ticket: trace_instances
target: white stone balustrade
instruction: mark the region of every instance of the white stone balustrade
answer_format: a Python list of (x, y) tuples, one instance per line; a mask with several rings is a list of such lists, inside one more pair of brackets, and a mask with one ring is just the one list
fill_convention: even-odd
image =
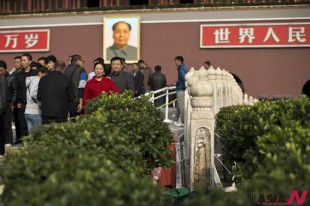
[[(216, 81), (216, 70), (211, 66), (207, 71), (207, 80), (213, 87), (213, 92), (214, 96), (212, 106), (212, 110), (215, 112), (216, 111), (218, 106), (217, 103), (216, 92), (217, 88)], [(201, 67), (200, 70), (204, 69), (204, 67)]]
[(206, 71), (202, 66), (198, 71), (193, 68), (192, 67), (185, 77), (187, 90), (186, 89), (185, 102), (185, 125), (184, 132), (186, 144), (187, 144), (185, 155), (185, 170), (183, 174), (187, 180), (184, 184), (193, 191), (193, 185), (197, 182), (210, 188), (214, 186), (214, 142), (215, 115), (220, 111), (220, 108), (233, 105), (244, 104), (254, 104), (257, 100), (251, 97), (249, 98), (247, 94), (243, 94), (241, 89), (233, 77), (230, 73), (218, 67), (216, 70), (212, 67)]
[[(208, 72), (203, 68), (201, 68), (191, 77), (189, 79), (190, 84), (188, 84), (189, 88), (190, 102), (192, 107), (192, 111), (190, 117), (190, 124), (188, 125), (190, 129), (190, 189), (193, 190), (193, 183), (199, 182), (207, 187), (212, 187), (213, 183), (213, 177), (214, 159), (212, 158), (214, 155), (214, 116), (213, 97), (214, 87), (208, 79)], [(195, 81), (196, 73), (199, 76), (197, 81)]]
[(216, 95), (215, 99), (216, 97), (216, 102), (215, 113), (218, 113), (220, 109), (223, 105), (223, 89), (222, 78), (223, 72), (218, 66), (215, 72), (216, 80)]
[(244, 105), (248, 105), (249, 103), (249, 99), (247, 94), (245, 93), (243, 96), (243, 103)]
[(254, 103), (253, 97), (251, 95), (249, 98), (249, 105), (253, 105)]
[(223, 72), (222, 77), (223, 93), (223, 107), (227, 106), (228, 105), (227, 102), (227, 80), (226, 82), (227, 77), (227, 73), (225, 69), (221, 72)]

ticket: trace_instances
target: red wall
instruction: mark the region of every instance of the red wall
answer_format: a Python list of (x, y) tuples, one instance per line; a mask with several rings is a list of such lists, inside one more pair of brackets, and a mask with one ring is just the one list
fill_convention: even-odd
[[(185, 64), (188, 68), (192, 67), (199, 68), (205, 60), (210, 60), (214, 67), (220, 67), (236, 74), (243, 82), (246, 93), (255, 97), (259, 95), (267, 95), (271, 98), (274, 94), (300, 96), (302, 88), (305, 82), (310, 79), (310, 48), (270, 48), (266, 49), (262, 48), (232, 49), (199, 49), (200, 22), (192, 23), (143, 23), (141, 26), (141, 58), (152, 67), (158, 64), (162, 66), (163, 70), (167, 77), (169, 84), (174, 84), (177, 79), (177, 74), (174, 62), (174, 57), (181, 54), (185, 60)], [(81, 26), (51, 27), (51, 41), (50, 52), (40, 53), (32, 53), (35, 60), (39, 57), (52, 54), (68, 63), (68, 57), (73, 54), (81, 54), (85, 61), (85, 67), (90, 72), (92, 68), (92, 61), (96, 58), (102, 56), (103, 33), (101, 24), (94, 26)], [(21, 53), (9, 53), (7, 54), (0, 54), (0, 59), (5, 60), (11, 69), (13, 66), (13, 57)]]

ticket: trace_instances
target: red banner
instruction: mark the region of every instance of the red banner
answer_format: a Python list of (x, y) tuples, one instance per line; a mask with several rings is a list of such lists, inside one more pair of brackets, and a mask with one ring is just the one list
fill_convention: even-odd
[(200, 30), (200, 48), (239, 48), (262, 47), (310, 47), (310, 23), (301, 23), (271, 24), (265, 23), (267, 24), (232, 24), (210, 25), (201, 25)]
[(50, 30), (46, 29), (47, 30), (24, 30), (4, 31), (0, 31), (0, 51), (1, 53), (12, 52), (32, 52), (45, 51), (49, 51), (50, 34)]

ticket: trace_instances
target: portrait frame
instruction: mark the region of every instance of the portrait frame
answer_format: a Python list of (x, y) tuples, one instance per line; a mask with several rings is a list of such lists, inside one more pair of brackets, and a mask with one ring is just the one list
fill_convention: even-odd
[[(106, 62), (110, 62), (111, 58), (115, 56), (118, 56), (126, 59), (126, 63), (137, 63), (140, 58), (140, 39), (141, 17), (138, 15), (120, 15), (116, 16), (104, 16), (103, 19), (103, 57)], [(114, 39), (113, 25), (119, 22), (125, 22), (131, 26), (130, 35), (129, 39), (125, 48), (126, 49), (121, 49), (117, 47), (117, 40)]]

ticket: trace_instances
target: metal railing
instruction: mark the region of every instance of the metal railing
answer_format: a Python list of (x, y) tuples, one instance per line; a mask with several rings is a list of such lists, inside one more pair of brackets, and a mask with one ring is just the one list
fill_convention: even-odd
[[(224, 188), (224, 191), (229, 192), (236, 191), (235, 182), (234, 184), (234, 179), (235, 179), (233, 171), (235, 171), (237, 166), (235, 161), (234, 164), (230, 169), (228, 169), (229, 167), (224, 164), (221, 160), (220, 157), (223, 155), (221, 154), (214, 154), (215, 159), (220, 163), (223, 167), (232, 177), (232, 186), (231, 186)], [(215, 165), (214, 170), (215, 175), (214, 177), (215, 185), (218, 187), (223, 187), (220, 179), (217, 172), (216, 166)], [(215, 132), (214, 131), (215, 137), (216, 137), (220, 139), (221, 137)]]
[[(232, 171), (229, 170), (220, 159), (220, 157), (223, 155), (221, 154), (214, 154), (215, 159), (217, 159), (217, 160), (224, 168), (230, 175), (232, 175)], [(218, 135), (215, 131), (214, 133), (215, 137), (219, 138), (220, 139), (219, 133)]]
[[(154, 105), (155, 101), (155, 100), (159, 100), (161, 98), (165, 97), (165, 103), (157, 107), (159, 109), (165, 107), (165, 117), (164, 122), (170, 123), (172, 121), (168, 118), (169, 110), (169, 105), (173, 104), (173, 107), (175, 107), (175, 101), (176, 103), (177, 99), (175, 99), (169, 102), (169, 97), (172, 95), (177, 93), (176, 90), (176, 86), (169, 86), (171, 87), (166, 87), (155, 91), (151, 91), (152, 96), (150, 99), (150, 100)], [(149, 93), (144, 94), (147, 95), (149, 95)], [(157, 96), (156, 94), (161, 94)]]

